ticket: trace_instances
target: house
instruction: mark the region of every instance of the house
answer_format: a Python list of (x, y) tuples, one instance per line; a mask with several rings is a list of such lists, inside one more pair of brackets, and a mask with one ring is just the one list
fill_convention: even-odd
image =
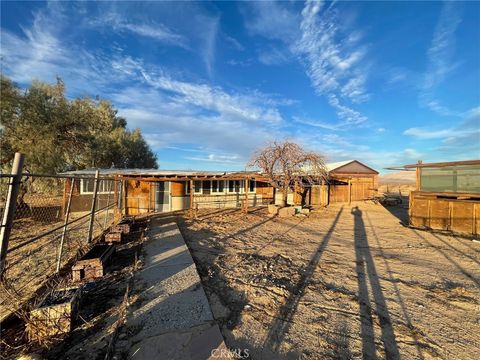
[[(97, 210), (115, 202), (124, 215), (134, 215), (151, 212), (165, 212), (201, 208), (228, 208), (249, 206), (255, 207), (281, 201), (281, 194), (272, 187), (263, 175), (255, 171), (243, 172), (159, 170), (155, 169), (99, 169), (102, 179), (99, 183), (97, 191)], [(345, 202), (365, 199), (375, 192), (378, 182), (378, 172), (356, 160), (327, 164), (329, 177), (317, 185), (305, 187), (305, 191), (292, 191), (287, 199), (290, 204), (303, 205), (327, 205), (333, 202)], [(94, 175), (96, 170), (88, 169), (65, 173), (73, 177), (66, 182), (64, 193), (65, 207), (71, 190), (72, 190), (71, 212), (90, 211), (95, 182)]]
[(450, 231), (478, 236), (480, 232), (480, 160), (430, 163), (417, 162), (417, 164), (405, 165), (404, 170), (416, 170), (416, 190), (410, 193), (409, 202), (409, 217), (410, 225), (416, 227)]
[[(102, 179), (99, 183), (97, 191), (97, 208), (101, 208), (114, 200), (125, 215), (134, 215), (151, 212), (165, 212), (183, 210), (193, 208), (217, 208), (240, 207), (246, 204), (250, 207), (269, 204), (273, 201), (274, 190), (268, 183), (265, 178), (256, 172), (222, 172), (163, 170), (149, 169), (99, 169)], [(96, 170), (91, 169), (68, 172), (67, 175), (74, 175), (66, 184), (64, 192), (65, 203), (73, 183), (71, 208), (72, 212), (89, 211), (91, 207), (95, 181), (94, 176)]]

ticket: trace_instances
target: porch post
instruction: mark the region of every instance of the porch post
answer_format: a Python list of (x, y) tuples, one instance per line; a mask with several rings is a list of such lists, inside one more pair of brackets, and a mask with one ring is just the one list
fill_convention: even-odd
[(245, 179), (245, 207), (244, 209), (245, 213), (248, 213), (248, 209), (249, 205), (248, 202), (249, 198), (248, 194), (249, 186), (249, 180), (248, 175)]
[(193, 213), (194, 197), (194, 184), (192, 179), (189, 180), (190, 198), (190, 205), (189, 209), (190, 213), (190, 217), (193, 217)]

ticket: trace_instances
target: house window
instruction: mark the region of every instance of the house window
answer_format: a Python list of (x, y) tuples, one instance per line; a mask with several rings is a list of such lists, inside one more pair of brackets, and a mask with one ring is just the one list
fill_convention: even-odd
[(185, 194), (188, 195), (190, 194), (190, 181), (186, 181), (185, 184)]
[(256, 181), (254, 180), (249, 180), (249, 192), (255, 192), (256, 185)]
[(201, 193), (202, 191), (202, 181), (194, 181), (194, 192), (197, 193)]
[(202, 182), (202, 193), (205, 194), (210, 194), (211, 185), (211, 181), (207, 180)]
[(243, 180), (229, 180), (228, 186), (228, 192), (234, 193), (232, 192), (239, 193), (244, 192), (244, 184), (245, 184)]
[(224, 191), (224, 181), (222, 180), (213, 180), (212, 183), (212, 193), (223, 193)]
[[(114, 191), (114, 180), (104, 180), (100, 179), (98, 183), (98, 188), (97, 193), (100, 194), (104, 194), (113, 193)], [(95, 178), (90, 178), (92, 179), (81, 179), (80, 189), (80, 193), (83, 194), (93, 194), (94, 190)]]

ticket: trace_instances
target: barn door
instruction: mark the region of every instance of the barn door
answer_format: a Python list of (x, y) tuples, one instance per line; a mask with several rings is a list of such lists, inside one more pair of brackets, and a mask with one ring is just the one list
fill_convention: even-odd
[(160, 182), (156, 182), (155, 191), (155, 212), (166, 212), (170, 211), (171, 204), (170, 181), (162, 181)]

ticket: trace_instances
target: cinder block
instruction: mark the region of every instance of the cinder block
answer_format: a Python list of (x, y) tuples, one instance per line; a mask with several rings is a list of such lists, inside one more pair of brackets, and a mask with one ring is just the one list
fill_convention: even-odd
[(289, 217), (294, 216), (296, 212), (295, 207), (282, 207), (284, 208), (279, 208), (278, 212), (278, 216), (281, 217)]
[(123, 239), (123, 232), (119, 231), (112, 231), (105, 235), (105, 242), (108, 243), (121, 243)]
[(279, 208), (278, 206), (273, 204), (269, 204), (268, 207), (268, 213), (271, 214), (277, 215), (278, 213)]
[(72, 268), (72, 277), (73, 281), (80, 281), (84, 279), (93, 279), (101, 277), (105, 274), (106, 263), (107, 264), (114, 252), (114, 246), (112, 245), (100, 244), (95, 246), (81, 258), (80, 258)]
[(73, 327), (73, 321), (78, 317), (79, 304), (81, 292), (81, 288), (72, 288), (63, 290), (55, 291), (48, 296), (39, 306), (31, 311), (29, 316), (29, 320), (27, 324), (27, 334), (30, 341), (40, 341), (44, 339), (53, 337), (60, 338), (69, 333)]

